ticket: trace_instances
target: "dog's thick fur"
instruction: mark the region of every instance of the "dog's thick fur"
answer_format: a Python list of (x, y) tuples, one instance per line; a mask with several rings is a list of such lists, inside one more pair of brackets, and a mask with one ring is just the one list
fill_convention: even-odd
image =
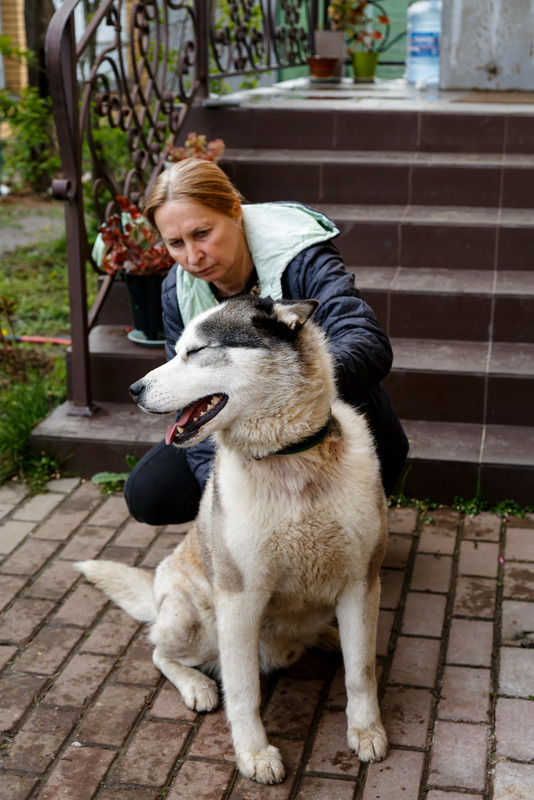
[[(332, 365), (323, 332), (309, 319), (316, 305), (314, 301), (283, 303), (246, 298), (228, 302), (198, 316), (187, 327), (176, 346), (176, 357), (132, 386), (131, 393), (145, 412), (164, 414), (187, 407), (167, 436), (178, 446), (193, 445), (213, 433), (218, 446), (215, 465), (201, 502), (198, 520), (182, 543), (156, 569), (154, 581), (146, 571), (104, 561), (84, 561), (77, 565), (86, 576), (135, 618), (150, 622), (155, 664), (182, 693), (186, 705), (199, 711), (210, 711), (218, 705), (218, 686), (205, 672), (220, 674), (239, 768), (243, 774), (265, 784), (282, 781), (284, 769), (278, 749), (269, 745), (259, 712), (260, 696), (259, 673), (293, 664), (309, 646), (334, 647), (339, 634), (332, 621), (337, 618), (346, 674), (348, 743), (363, 761), (378, 761), (386, 755), (388, 745), (377, 702), (375, 667), (376, 628), (379, 602), (379, 570), (386, 544), (386, 506), (374, 446), (364, 418), (336, 397)], [(324, 440), (304, 452), (288, 455), (275, 453), (323, 428), (332, 409), (332, 427)], [(212, 398), (206, 414), (199, 420), (198, 398)]]

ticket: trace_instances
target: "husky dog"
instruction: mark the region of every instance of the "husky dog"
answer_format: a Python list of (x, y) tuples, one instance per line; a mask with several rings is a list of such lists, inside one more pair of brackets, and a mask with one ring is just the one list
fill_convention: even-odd
[(363, 416), (336, 398), (332, 362), (324, 333), (311, 319), (317, 301), (276, 302), (247, 297), (226, 302), (201, 314), (190, 322), (176, 346), (176, 356), (129, 388), (141, 409), (153, 414), (166, 414), (183, 409), (167, 432), (167, 444), (187, 448), (213, 434), (217, 445), (216, 462), (201, 501), (197, 521), (179, 547), (157, 567), (154, 578), (144, 570), (104, 561), (84, 561), (77, 565), (84, 575), (135, 618), (149, 623), (154, 663), (180, 691), (187, 706), (198, 711), (210, 711), (218, 705), (218, 686), (205, 672), (220, 676), (238, 764), (241, 773), (261, 783), (278, 783), (285, 777), (279, 749), (269, 744), (260, 717), (260, 673), (292, 665), (308, 647), (334, 647), (340, 638), (346, 675), (348, 743), (363, 761), (379, 761), (387, 755), (388, 743), (379, 713), (375, 672), (376, 629), (379, 603), (379, 571), (386, 544), (386, 504), (373, 442)]

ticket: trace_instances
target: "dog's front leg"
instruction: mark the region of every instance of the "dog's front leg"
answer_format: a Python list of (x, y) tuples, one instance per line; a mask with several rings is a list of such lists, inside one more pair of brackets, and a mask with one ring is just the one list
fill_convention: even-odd
[(338, 601), (337, 613), (344, 664), (347, 695), (348, 743), (362, 761), (371, 762), (379, 761), (386, 756), (388, 749), (388, 741), (381, 719), (378, 705), (375, 666), (376, 632), (378, 616), (380, 587), (378, 577), (370, 588), (362, 582), (357, 582), (347, 587)]
[(267, 736), (260, 715), (260, 688), (258, 646), (261, 617), (265, 602), (258, 595), (247, 592), (236, 594), (222, 594), (217, 597), (216, 607), (222, 680), (227, 714), (231, 727), (237, 763), (242, 774), (261, 783), (272, 784), (282, 781), (285, 773), (279, 750), (268, 744)]

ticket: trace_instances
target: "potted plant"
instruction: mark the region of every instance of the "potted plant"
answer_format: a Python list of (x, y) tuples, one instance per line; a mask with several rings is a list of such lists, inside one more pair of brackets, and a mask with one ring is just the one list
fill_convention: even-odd
[(210, 161), (217, 163), (222, 156), (225, 150), (225, 144), (223, 140), (218, 138), (207, 143), (207, 136), (194, 132), (190, 132), (185, 142), (184, 146), (175, 146), (172, 138), (167, 142), (166, 151), (166, 158), (167, 162), (175, 163), (186, 159), (195, 158)]
[(158, 241), (157, 233), (142, 216), (137, 207), (125, 197), (117, 196), (116, 200), (119, 211), (107, 217), (104, 223), (100, 226), (99, 235), (93, 249), (93, 257), (102, 270), (113, 276), (120, 274), (126, 286), (135, 329), (128, 332), (128, 338), (137, 344), (148, 346), (161, 346), (164, 340), (161, 301), (161, 286), (163, 279), (174, 262), (164, 245)]
[(390, 20), (381, 5), (374, 0), (333, 0), (328, 7), (328, 14), (332, 30), (341, 30), (345, 32), (347, 48), (351, 57), (355, 82), (368, 82), (373, 81), (380, 52), (383, 48), (389, 33)]

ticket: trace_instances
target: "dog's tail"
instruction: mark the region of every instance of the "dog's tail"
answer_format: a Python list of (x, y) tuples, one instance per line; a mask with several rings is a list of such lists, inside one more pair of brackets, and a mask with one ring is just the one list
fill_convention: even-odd
[(81, 571), (88, 581), (92, 583), (106, 594), (121, 608), (136, 620), (152, 624), (156, 620), (157, 611), (153, 591), (153, 574), (147, 571), (115, 562), (104, 560), (88, 560), (74, 563), (75, 568)]

